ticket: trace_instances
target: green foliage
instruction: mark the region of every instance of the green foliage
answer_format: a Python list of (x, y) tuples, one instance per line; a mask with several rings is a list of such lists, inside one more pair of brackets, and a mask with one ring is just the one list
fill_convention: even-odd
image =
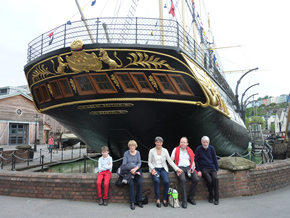
[(265, 104), (262, 104), (258, 107), (260, 108), (265, 107)]
[[(247, 121), (247, 125), (246, 123), (247, 129), (249, 124), (250, 125), (253, 123), (260, 123), (262, 128), (265, 128), (265, 125), (266, 123), (261, 116), (253, 116), (251, 117), (244, 120)], [(246, 120), (248, 119), (248, 121)]]
[(275, 106), (277, 104), (275, 103), (270, 103), (269, 106)]
[(269, 97), (267, 94), (266, 97), (265, 95), (263, 99), (268, 99)]
[(272, 131), (275, 131), (275, 125), (276, 124), (272, 123), (271, 128)]

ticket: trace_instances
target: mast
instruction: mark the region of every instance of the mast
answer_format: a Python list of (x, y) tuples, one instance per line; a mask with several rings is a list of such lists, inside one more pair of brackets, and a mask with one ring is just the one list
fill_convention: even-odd
[(187, 43), (186, 37), (187, 33), (186, 35), (186, 31), (185, 16), (185, 12), (186, 14), (185, 9), (185, 0), (182, 0), (182, 15), (183, 31), (183, 35), (184, 49), (187, 50), (187, 48), (186, 41)]
[(82, 10), (78, 1), (79, 0), (75, 0), (77, 6), (82, 17), (82, 19), (84, 23), (88, 33), (93, 44), (94, 42), (95, 44), (95, 41), (93, 37), (92, 36), (91, 32), (87, 23), (86, 20), (85, 16)]
[[(202, 60), (205, 60), (204, 59), (204, 45), (202, 42), (200, 46), (201, 46), (201, 54)], [(200, 14), (199, 12), (200, 18), (201, 23), (203, 23), (202, 21), (201, 6), (201, 0), (199, 0), (199, 8), (200, 12), (199, 10)], [(204, 41), (202, 39), (203, 35), (202, 37), (203, 31), (203, 27), (201, 27), (200, 30), (201, 30), (200, 33), (201, 41)], [(203, 61), (202, 61), (202, 65), (204, 65), (204, 61)]]
[(163, 0), (159, 0), (159, 14), (160, 22), (161, 38), (161, 44), (164, 45), (165, 45), (165, 41), (164, 28), (164, 24), (163, 9)]

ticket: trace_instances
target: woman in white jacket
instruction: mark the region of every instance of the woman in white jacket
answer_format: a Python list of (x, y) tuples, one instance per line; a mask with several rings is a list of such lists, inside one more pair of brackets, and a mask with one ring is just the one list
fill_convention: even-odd
[(168, 192), (169, 186), (168, 167), (166, 161), (168, 162), (177, 173), (179, 175), (183, 172), (180, 168), (179, 169), (171, 159), (167, 150), (168, 149), (166, 149), (162, 147), (163, 143), (163, 138), (159, 136), (158, 135), (155, 139), (155, 144), (156, 146), (149, 151), (148, 162), (149, 168), (149, 172), (151, 173), (154, 183), (154, 188), (156, 200), (156, 205), (159, 209), (161, 206), (159, 193), (160, 193), (159, 187), (160, 183), (160, 177), (162, 178), (164, 187), (163, 190), (163, 204), (166, 208), (168, 206), (167, 199)]

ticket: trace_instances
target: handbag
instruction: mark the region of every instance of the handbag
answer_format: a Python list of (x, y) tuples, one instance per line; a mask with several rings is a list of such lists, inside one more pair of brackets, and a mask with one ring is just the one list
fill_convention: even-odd
[(169, 188), (168, 193), (168, 204), (174, 208), (178, 208), (180, 207), (178, 197), (178, 193), (177, 189), (171, 188)]
[(148, 204), (148, 197), (147, 196), (152, 192), (150, 191), (152, 190), (148, 189), (144, 191), (143, 192), (142, 201), (141, 201), (143, 205)]

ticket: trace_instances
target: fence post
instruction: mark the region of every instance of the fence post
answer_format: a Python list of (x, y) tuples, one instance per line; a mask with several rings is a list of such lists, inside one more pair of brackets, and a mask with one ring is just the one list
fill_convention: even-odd
[(50, 162), (52, 162), (52, 151), (50, 154)]
[(177, 21), (176, 20), (177, 28), (177, 47), (179, 47), (179, 25)]
[(1, 161), (0, 166), (3, 171), (3, 148), (0, 148), (1, 156)]
[(81, 156), (81, 145), (80, 143), (79, 155), (80, 158)]
[(42, 149), (40, 149), (40, 165), (41, 163), (41, 157)]
[(61, 161), (63, 161), (63, 146), (62, 148)]
[(43, 35), (42, 33), (41, 46), (41, 54), (42, 56), (43, 48)]
[(97, 18), (97, 22), (96, 35), (96, 43), (98, 43), (98, 32), (99, 22), (99, 18)]
[(67, 24), (65, 24), (64, 33), (64, 49), (66, 46), (66, 28)]
[(14, 160), (14, 154), (12, 154), (12, 163), (11, 161), (12, 165), (11, 171), (14, 171), (14, 164), (13, 166)]
[(44, 155), (42, 155), (41, 158), (41, 172), (43, 172), (43, 168), (44, 160)]
[(30, 157), (26, 159), (27, 163), (27, 166), (29, 166)]
[(73, 146), (71, 146), (71, 152), (72, 150), (71, 155), (71, 159), (73, 159)]
[(137, 16), (136, 18), (136, 35), (135, 44), (137, 44), (137, 40), (138, 36), (137, 33), (138, 35), (137, 30)]
[(86, 170), (86, 160), (87, 156), (85, 154), (84, 156), (84, 169), (83, 173), (87, 173)]

